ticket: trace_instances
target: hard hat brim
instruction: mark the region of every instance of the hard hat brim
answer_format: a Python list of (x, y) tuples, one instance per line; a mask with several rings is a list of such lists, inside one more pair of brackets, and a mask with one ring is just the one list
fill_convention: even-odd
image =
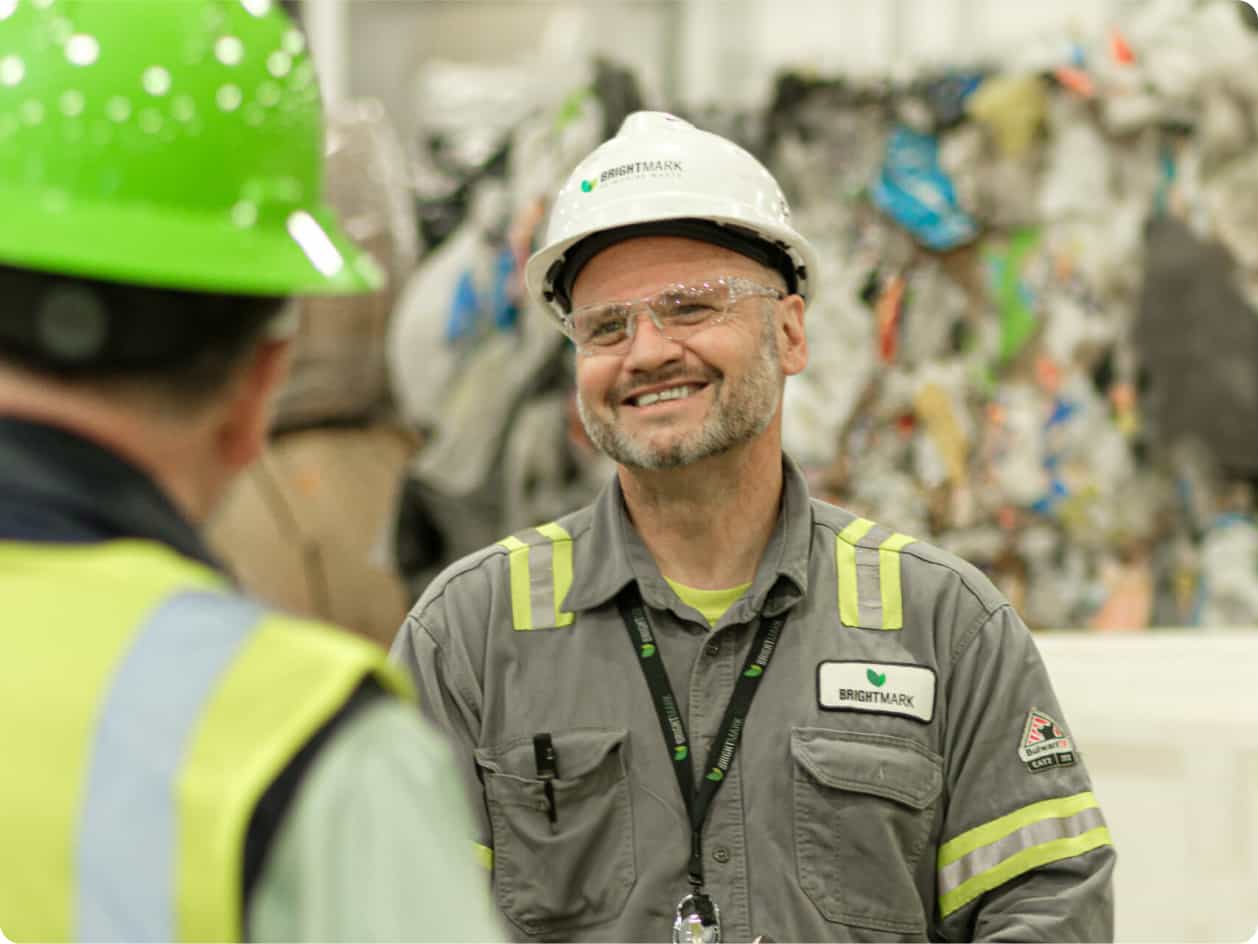
[(659, 203), (670, 207), (671, 212), (642, 212), (637, 201), (612, 205), (595, 214), (588, 225), (564, 239), (536, 252), (527, 262), (525, 272), (526, 289), (535, 302), (544, 308), (560, 324), (564, 316), (558, 304), (548, 296), (553, 291), (547, 277), (552, 266), (574, 246), (591, 235), (633, 224), (645, 219), (655, 222), (666, 222), (670, 220), (700, 219), (720, 225), (730, 225), (753, 231), (767, 242), (783, 248), (807, 273), (801, 293), (810, 305), (814, 303), (817, 295), (817, 274), (818, 260), (811, 244), (791, 228), (762, 221), (749, 221), (745, 215), (737, 212), (714, 213), (709, 204), (695, 201), (686, 194), (666, 193), (657, 198)]
[[(59, 207), (44, 194), (33, 195), (0, 187), (0, 203), (8, 220), (22, 220), (21, 226), (0, 223), (0, 263), (16, 267), (163, 288), (230, 294), (273, 296), (355, 294), (376, 291), (385, 285), (385, 275), (370, 255), (354, 244), (336, 223), (333, 213), (326, 208), (293, 212), (286, 221), (238, 227), (226, 211), (215, 215), (131, 206), (95, 205), (76, 200)], [(292, 230), (306, 241), (305, 249)]]

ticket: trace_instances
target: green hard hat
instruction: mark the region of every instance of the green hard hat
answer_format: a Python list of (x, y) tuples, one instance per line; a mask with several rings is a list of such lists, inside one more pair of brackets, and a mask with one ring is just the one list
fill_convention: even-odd
[(304, 38), (272, 0), (0, 0), (0, 265), (157, 287), (232, 294), (273, 295), (351, 293), (377, 289), (384, 280), (379, 268), (341, 230), (323, 199), (323, 122), (317, 82)]

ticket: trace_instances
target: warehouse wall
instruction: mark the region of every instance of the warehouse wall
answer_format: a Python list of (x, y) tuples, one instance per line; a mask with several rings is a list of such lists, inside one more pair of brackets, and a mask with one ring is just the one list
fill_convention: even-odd
[(330, 97), (365, 96), (382, 99), (408, 142), (416, 129), (413, 87), (418, 66), (435, 58), (482, 64), (578, 62), (582, 55), (600, 54), (633, 68), (654, 103), (756, 105), (766, 100), (774, 72), (789, 65), (832, 74), (902, 74), (927, 65), (1035, 55), (1036, 46), (1056, 44), (1066, 35), (1095, 36), (1132, 0), (1060, 0), (1054, 4), (1008, 3), (995, 0), (610, 0), (393, 0), (305, 0), (306, 18)]
[(1120, 0), (1064, 0), (1052, 4), (1010, 3), (997, 0), (890, 0), (872, 3), (867, 0), (735, 0), (692, 0), (683, 4), (687, 28), (678, 93), (686, 103), (762, 104), (772, 73), (790, 65), (826, 74), (902, 75), (925, 66), (1008, 59), (1011, 54), (1032, 52), (1038, 43), (1050, 43), (1071, 32), (1080, 36), (1097, 36), (1120, 7)]
[(1258, 663), (1258, 633), (1252, 631), (1160, 632), (1137, 637), (1047, 633), (1037, 638), (1069, 724), (1087, 763), (1119, 852), (1115, 879), (1118, 941), (1245, 941), (1258, 932), (1258, 700), (1254, 694), (1254, 671)]
[(673, 0), (622, 0), (584, 4), (544, 0), (392, 0), (388, 2), (351, 2), (347, 20), (348, 92), (355, 96), (376, 97), (385, 103), (405, 140), (410, 143), (419, 123), (415, 110), (415, 80), (420, 64), (436, 60), (492, 65), (526, 63), (562, 68), (565, 62), (575, 68), (595, 53), (631, 64), (650, 97), (657, 101), (671, 100), (676, 86), (674, 74), (679, 4)]

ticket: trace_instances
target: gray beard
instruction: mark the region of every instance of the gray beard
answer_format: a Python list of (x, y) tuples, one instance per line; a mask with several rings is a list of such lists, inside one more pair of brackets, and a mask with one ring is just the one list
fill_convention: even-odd
[(780, 404), (782, 375), (778, 363), (778, 350), (774, 319), (768, 316), (764, 321), (759, 354), (749, 373), (735, 386), (729, 387), (727, 400), (722, 403), (719, 394), (726, 389), (726, 380), (720, 380), (712, 410), (697, 433), (660, 448), (638, 441), (610, 422), (605, 421), (588, 408), (579, 392), (577, 398), (578, 411), (588, 436), (597, 448), (616, 462), (627, 467), (654, 470), (677, 468), (724, 453), (759, 436), (769, 426)]

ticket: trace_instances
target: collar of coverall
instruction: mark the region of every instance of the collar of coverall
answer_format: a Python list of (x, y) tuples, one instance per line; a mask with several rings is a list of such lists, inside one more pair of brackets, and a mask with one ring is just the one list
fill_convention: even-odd
[(0, 417), (0, 540), (29, 541), (63, 544), (85, 544), (124, 538), (136, 538), (157, 541), (194, 560), (222, 571), (191, 523), (187, 521), (154, 482), (140, 470), (99, 445), (61, 429), (9, 417)]
[[(561, 606), (566, 611), (573, 612), (597, 607), (613, 599), (628, 583), (636, 579), (644, 601), (650, 608), (678, 610), (677, 596), (663, 579), (653, 558), (628, 518), (618, 478), (614, 476), (595, 502), (590, 530), (580, 539), (599, 551), (574, 555), (572, 586)], [(751, 588), (724, 616), (721, 622), (746, 622), (760, 615), (775, 615), (795, 604), (807, 591), (807, 579), (812, 530), (812, 512), (806, 481), (791, 458), (783, 456), (783, 500), (775, 528)]]

